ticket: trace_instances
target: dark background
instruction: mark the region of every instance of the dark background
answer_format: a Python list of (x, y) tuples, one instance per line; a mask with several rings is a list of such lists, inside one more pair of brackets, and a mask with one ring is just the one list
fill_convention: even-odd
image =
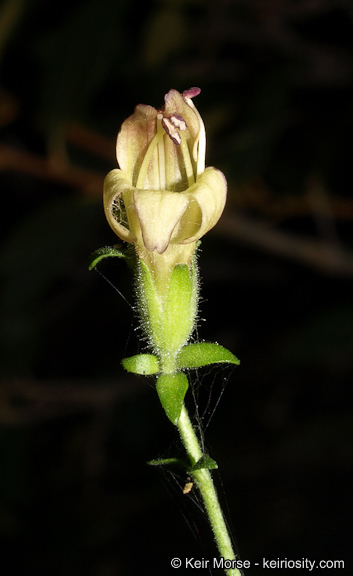
[[(208, 137), (208, 164), (218, 166), (227, 176), (230, 191), (226, 211), (216, 228), (203, 239), (199, 258), (203, 288), (198, 337), (225, 345), (240, 357), (242, 365), (234, 370), (207, 370), (196, 375), (200, 407), (206, 422), (223, 393), (206, 433), (206, 447), (219, 464), (218, 488), (243, 559), (344, 559), (347, 574), (351, 565), (352, 402), (353, 348), (352, 159), (353, 135), (353, 4), (348, 0), (171, 0), (139, 3), (127, 0), (54, 1), (36, 0), (3, 0), (0, 6), (0, 140), (1, 241), (0, 536), (2, 574), (48, 576), (125, 576), (185, 573), (169, 567), (172, 557), (212, 558), (215, 553), (210, 532), (195, 504), (196, 495), (182, 496), (181, 488), (188, 478), (147, 466), (148, 459), (180, 453), (177, 435), (160, 408), (151, 380), (125, 374), (119, 360), (140, 350), (136, 320), (131, 308), (99, 274), (86, 270), (91, 251), (117, 242), (104, 218), (101, 201), (103, 176), (115, 166), (114, 149), (118, 127), (140, 101), (159, 107), (167, 90), (200, 86), (203, 92), (195, 101), (205, 121)], [(134, 305), (131, 278), (123, 262), (113, 260), (100, 265), (101, 272)], [(255, 568), (246, 572), (251, 576), (265, 572)]]

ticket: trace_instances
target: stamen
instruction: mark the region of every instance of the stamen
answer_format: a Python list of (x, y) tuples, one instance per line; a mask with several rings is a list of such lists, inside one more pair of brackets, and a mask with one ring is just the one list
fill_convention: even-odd
[(168, 135), (174, 143), (174, 144), (179, 145), (181, 144), (181, 137), (176, 127), (170, 119), (166, 118), (163, 117), (162, 122), (163, 127)]
[(202, 118), (197, 109), (190, 98), (185, 95), (193, 90), (201, 90), (194, 88), (183, 92), (183, 96), (185, 101), (194, 111), (198, 119), (199, 123), (199, 132), (197, 138), (195, 139), (193, 151), (193, 157), (197, 165), (197, 172), (196, 179), (204, 172), (205, 168), (206, 142), (206, 136), (205, 127)]
[(158, 155), (159, 177), (159, 189), (161, 190), (165, 190), (166, 188), (166, 175), (165, 156), (164, 139), (165, 135), (163, 134), (162, 138), (159, 139), (158, 144)]
[(201, 89), (197, 87), (193, 87), (189, 89), (184, 91), (181, 95), (185, 98), (183, 99), (189, 98), (187, 99), (195, 97), (199, 95), (201, 91)]
[(174, 126), (180, 130), (184, 131), (187, 129), (187, 125), (185, 121), (181, 116), (175, 114), (171, 116), (170, 115), (170, 120)]
[(186, 174), (188, 182), (188, 187), (192, 186), (195, 182), (195, 179), (194, 172), (190, 155), (190, 153), (187, 141), (184, 135), (181, 135), (181, 149), (183, 157)]

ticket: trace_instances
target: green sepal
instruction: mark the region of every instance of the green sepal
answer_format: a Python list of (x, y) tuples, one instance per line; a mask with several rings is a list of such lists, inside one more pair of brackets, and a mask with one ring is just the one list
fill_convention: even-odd
[(137, 288), (139, 292), (139, 297), (141, 301), (140, 306), (140, 310), (145, 330), (150, 338), (156, 345), (157, 349), (159, 347), (161, 338), (160, 334), (163, 311), (155, 287), (152, 274), (144, 261), (140, 260), (139, 263), (139, 272), (140, 272), (137, 284)]
[[(163, 367), (165, 371), (170, 373), (175, 369), (174, 358), (180, 348), (187, 342), (193, 329), (197, 308), (197, 298), (198, 288), (196, 267), (195, 262), (190, 269), (187, 264), (178, 264), (167, 274), (166, 285), (161, 291), (161, 278), (158, 277), (158, 282), (144, 261), (139, 261), (139, 269), (138, 288), (142, 321), (145, 331), (153, 348), (163, 360)], [(168, 355), (172, 361), (173, 365), (168, 365)]]
[(204, 342), (202, 343), (196, 343), (187, 345), (183, 347), (178, 355), (177, 364), (179, 369), (192, 368), (197, 368), (211, 364), (226, 363), (238, 365), (240, 364), (240, 360), (227, 349), (215, 343), (208, 343)]
[(165, 411), (167, 416), (175, 426), (178, 422), (186, 393), (188, 388), (188, 380), (185, 374), (180, 372), (173, 374), (163, 374), (158, 377), (156, 384), (157, 392), (161, 403)]
[(126, 358), (122, 360), (122, 366), (129, 372), (140, 375), (150, 375), (158, 373), (160, 369), (158, 358), (152, 354), (141, 354)]
[(207, 454), (203, 454), (199, 460), (190, 468), (188, 468), (188, 472), (192, 473), (193, 472), (200, 469), (217, 469), (218, 467), (217, 463), (209, 456)]
[(194, 325), (194, 320), (196, 311), (195, 292), (198, 289), (194, 282), (193, 273), (186, 264), (177, 264), (172, 273), (165, 303), (164, 331), (166, 336), (166, 342), (169, 350), (176, 351), (187, 341)]
[(187, 469), (187, 465), (186, 462), (180, 459), (176, 458), (166, 458), (164, 459), (154, 459), (147, 462), (148, 465), (155, 466), (175, 466)]
[(126, 252), (119, 249), (115, 246), (108, 246), (99, 249), (93, 252), (90, 257), (90, 262), (88, 268), (90, 270), (94, 269), (101, 260), (105, 258), (111, 257), (126, 258), (127, 256)]

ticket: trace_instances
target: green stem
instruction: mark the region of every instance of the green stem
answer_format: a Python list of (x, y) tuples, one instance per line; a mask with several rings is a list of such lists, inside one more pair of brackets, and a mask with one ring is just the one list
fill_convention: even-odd
[(167, 288), (161, 296), (154, 278), (145, 263), (141, 262), (139, 279), (140, 283), (140, 306), (142, 317), (146, 318), (145, 325), (146, 331), (157, 352), (160, 369), (156, 384), (158, 395), (166, 414), (173, 424), (177, 426), (191, 464), (190, 474), (201, 495), (221, 558), (231, 563), (231, 567), (224, 570), (228, 576), (241, 576), (241, 572), (236, 567), (237, 558), (233, 550), (232, 543), (219, 502), (211, 474), (206, 464), (202, 467), (195, 466), (204, 455), (184, 404), (184, 398), (189, 384), (184, 373), (180, 371), (178, 356), (188, 340), (193, 329), (197, 310), (198, 286), (195, 260), (191, 269), (187, 264), (176, 265), (167, 280)]
[[(201, 494), (205, 507), (214, 535), (217, 546), (221, 557), (231, 561), (236, 560), (236, 558), (228, 531), (218, 498), (210, 471), (204, 468), (203, 469), (195, 470), (191, 475)], [(185, 406), (183, 406), (177, 426), (182, 440), (189, 457), (192, 465), (193, 465), (201, 458), (203, 453), (187, 412)], [(227, 576), (241, 576), (241, 572), (236, 568), (225, 569)]]

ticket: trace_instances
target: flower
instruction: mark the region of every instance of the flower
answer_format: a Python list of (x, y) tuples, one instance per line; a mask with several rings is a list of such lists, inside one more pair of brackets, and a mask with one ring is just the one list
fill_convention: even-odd
[(158, 282), (162, 283), (178, 263), (190, 265), (197, 241), (217, 223), (224, 209), (227, 191), (225, 176), (213, 167), (205, 167), (206, 136), (202, 119), (191, 99), (200, 93), (200, 88), (192, 88), (181, 93), (173, 89), (165, 95), (165, 107), (159, 111), (148, 105), (138, 105), (132, 115), (124, 121), (117, 139), (117, 159), (120, 168), (113, 170), (107, 175), (104, 185), (104, 209), (108, 223), (120, 239), (135, 244), (138, 257), (145, 262)]

